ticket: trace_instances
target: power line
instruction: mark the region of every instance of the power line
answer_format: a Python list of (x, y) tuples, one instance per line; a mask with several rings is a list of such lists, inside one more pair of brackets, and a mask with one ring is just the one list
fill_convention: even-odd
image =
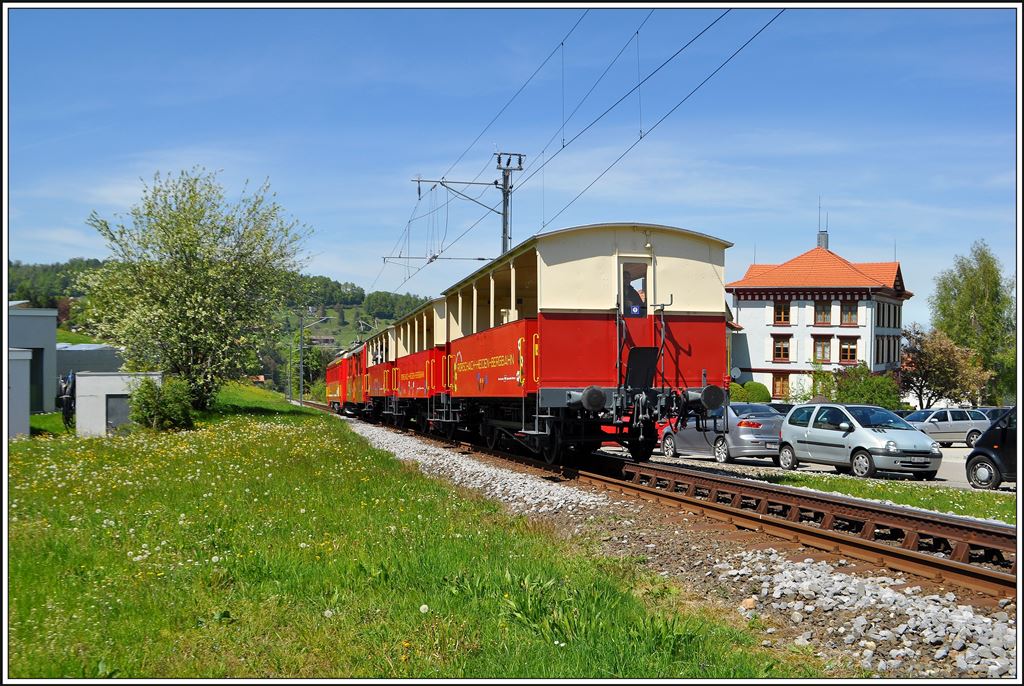
[(639, 25), (631, 36), (593, 84), (586, 94), (582, 97), (563, 124), (560, 128), (555, 130), (543, 147), (540, 153), (532, 158), (534, 161), (527, 165), (525, 171), (529, 171), (532, 167), (535, 161), (545, 155), (547, 149), (558, 135), (560, 131), (564, 130), (564, 126), (576, 113), (593, 92), (615, 64), (624, 52), (633, 41), (634, 37), (647, 22), (655, 10), (651, 10)]
[(565, 36), (527, 80), (506, 103), (451, 166), (446, 171), (442, 176), (446, 176), (457, 165), (508, 107), (518, 96), (549, 61), (559, 50), (573, 33), (585, 16), (590, 12), (588, 8), (581, 16)]
[[(510, 98), (471, 143), (450, 166), (441, 177), (443, 179), (466, 155), (512, 103), (516, 99), (556, 53), (560, 49), (564, 49), (564, 44), (570, 37), (589, 12), (589, 9), (584, 11), (572, 27), (527, 80)], [(441, 208), (437, 207), (417, 217), (414, 210), (406, 226), (395, 247), (400, 243), (404, 236), (407, 240), (412, 222), (416, 220), (433, 214)], [(447, 209), (453, 198), (449, 197), (443, 205), (446, 211), (446, 227), (445, 231), (447, 234)], [(473, 179), (474, 183), (483, 174), (487, 167), (489, 160)], [(373, 283), (372, 288), (380, 277), (387, 263), (385, 262)], [(422, 265), (417, 271), (407, 277), (402, 283), (404, 284), (422, 268)], [(475, 198), (479, 199), (487, 189), (483, 189)], [(445, 251), (442, 238), (441, 250), (438, 254)], [(472, 224), (477, 225), (483, 218)]]
[[(664, 115), (648, 130), (648, 135), (652, 132), (665, 120), (723, 68), (781, 15), (786, 9), (781, 10), (723, 62), (700, 83)], [(542, 226), (545, 227), (559, 216), (633, 149), (644, 139), (640, 137), (631, 145), (610, 165), (557, 213)]]
[[(544, 161), (544, 165), (548, 164), (552, 161), (567, 147), (579, 138), (620, 104), (647, 81), (672, 61), (687, 48), (728, 14), (732, 10), (728, 9), (681, 47), (677, 51), (621, 97), (601, 114), (575, 135), (558, 150)], [(539, 167), (519, 182), (518, 187), (521, 188), (543, 167)]]

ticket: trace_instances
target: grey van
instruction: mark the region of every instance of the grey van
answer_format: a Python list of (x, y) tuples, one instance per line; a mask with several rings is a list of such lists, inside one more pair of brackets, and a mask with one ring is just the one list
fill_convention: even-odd
[(949, 447), (954, 442), (964, 442), (968, 447), (972, 447), (977, 439), (992, 424), (992, 419), (979, 410), (966, 408), (937, 408), (916, 411), (905, 418), (907, 422), (940, 443), (941, 447)]
[(938, 443), (890, 411), (876, 406), (827, 404), (798, 404), (787, 415), (780, 432), (779, 466), (793, 470), (802, 462), (832, 465), (841, 473), (852, 473), (857, 476), (873, 477), (877, 470), (910, 473), (918, 480), (934, 479), (943, 458)]

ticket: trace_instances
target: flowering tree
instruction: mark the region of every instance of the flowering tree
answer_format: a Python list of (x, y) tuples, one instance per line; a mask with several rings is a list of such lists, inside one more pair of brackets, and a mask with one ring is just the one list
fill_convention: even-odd
[(124, 347), (125, 364), (131, 369), (159, 369), (187, 380), (194, 408), (208, 407), (223, 381), (240, 376), (260, 345), (274, 332), (273, 315), (277, 313), (294, 287), (301, 245), (309, 230), (284, 216), (265, 183), (251, 195), (245, 193), (235, 202), (228, 201), (214, 174), (197, 168), (174, 177), (157, 174), (152, 185), (144, 188), (141, 201), (129, 211), (129, 225), (109, 222), (93, 212), (87, 222), (105, 238), (112, 259), (81, 279), (90, 300), (91, 316), (99, 336)]

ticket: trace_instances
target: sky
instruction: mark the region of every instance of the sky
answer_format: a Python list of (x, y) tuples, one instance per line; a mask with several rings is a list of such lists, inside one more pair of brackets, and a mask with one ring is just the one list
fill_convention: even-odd
[[(916, 295), (905, 306), (904, 321), (927, 323), (934, 276), (983, 238), (1011, 277), (1016, 276), (1018, 175), (1017, 13), (1012, 9), (788, 8), (712, 77), (712, 73), (773, 18), (776, 9), (674, 8), (458, 9), (250, 8), (39, 9), (7, 6), (7, 243), (8, 258), (34, 264), (108, 255), (102, 239), (85, 222), (92, 211), (109, 220), (127, 213), (152, 177), (198, 166), (215, 172), (231, 198), (267, 179), (287, 214), (310, 228), (304, 271), (378, 290), (436, 295), (482, 263), (462, 260), (384, 264), (383, 256), (495, 257), (500, 251), (501, 217), (465, 199), (413, 178), (490, 182), (497, 179), (494, 152), (523, 153), (528, 171), (512, 174), (512, 244), (543, 230), (617, 220), (665, 224), (710, 234), (735, 243), (726, 253), (726, 282), (741, 278), (752, 261), (779, 264), (815, 246), (819, 222), (828, 224), (831, 249), (852, 262), (900, 260), (906, 287)], [(494, 187), (462, 187), (493, 207), (502, 197)]]

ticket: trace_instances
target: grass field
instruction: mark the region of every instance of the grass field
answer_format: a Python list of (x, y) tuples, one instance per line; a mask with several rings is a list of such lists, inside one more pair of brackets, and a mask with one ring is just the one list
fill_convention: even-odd
[(821, 676), (820, 663), (802, 653), (768, 653), (759, 648), (760, 636), (741, 625), (703, 614), (662, 614), (630, 590), (647, 579), (633, 564), (583, 557), (528, 520), (504, 515), (494, 503), (463, 495), (374, 449), (335, 418), (283, 404), (277, 395), (234, 386), (220, 395), (220, 407), (202, 417), (196, 430), (177, 434), (138, 433), (98, 440), (49, 435), (9, 443), (9, 674), (19, 678), (101, 677), (204, 678), (243, 677), (426, 678), (748, 678)]
[(783, 472), (758, 478), (777, 484), (810, 488), (818, 490), (883, 501), (930, 510), (986, 519), (995, 519), (1012, 524), (1017, 524), (1016, 494), (952, 488), (942, 488), (910, 482), (889, 480), (879, 481), (841, 475), (819, 474), (801, 474), (789, 472)]
[(88, 344), (95, 343), (102, 343), (104, 342), (88, 335), (76, 332), (72, 332), (61, 328), (56, 328), (56, 342), (63, 343), (79, 344), (84, 343)]

